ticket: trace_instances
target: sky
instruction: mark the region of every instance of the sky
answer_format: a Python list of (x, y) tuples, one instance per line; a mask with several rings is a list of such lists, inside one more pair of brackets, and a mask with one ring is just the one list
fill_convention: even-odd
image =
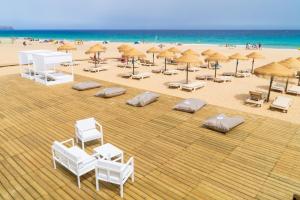
[(43, 0), (1, 0), (0, 26), (12, 26), (16, 29), (300, 29), (300, 0), (146, 0)]

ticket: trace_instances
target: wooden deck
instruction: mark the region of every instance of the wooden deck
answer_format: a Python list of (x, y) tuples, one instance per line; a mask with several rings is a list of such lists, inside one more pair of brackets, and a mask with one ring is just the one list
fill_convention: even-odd
[[(209, 105), (195, 114), (188, 114), (171, 110), (179, 98), (162, 95), (158, 101), (144, 108), (134, 108), (125, 104), (126, 100), (142, 91), (130, 87), (127, 94), (113, 99), (104, 99), (93, 97), (97, 90), (78, 92), (70, 89), (71, 84), (49, 87), (37, 84), (29, 80), (23, 79), (16, 75), (0, 77), (0, 199), (119, 199), (119, 192), (118, 187), (110, 184), (100, 184), (101, 190), (96, 192), (93, 172), (82, 177), (82, 190), (77, 189), (76, 177), (63, 168), (53, 169), (51, 157), (51, 145), (54, 140), (65, 140), (74, 137), (74, 122), (79, 119), (90, 117), (94, 117), (104, 125), (104, 140), (113, 144), (124, 150), (126, 159), (131, 156), (135, 157), (136, 177), (135, 182), (128, 181), (125, 187), (124, 199), (217, 199), (221, 200), (234, 199), (290, 200), (293, 193), (300, 193), (300, 126), (276, 120)], [(221, 134), (202, 128), (201, 124), (205, 118), (221, 112), (231, 114), (238, 114), (246, 117), (246, 122), (226, 135)], [(97, 143), (88, 144), (86, 150), (90, 153)], [(77, 77), (77, 80), (85, 80), (85, 77)], [(106, 87), (113, 84), (102, 82)]]

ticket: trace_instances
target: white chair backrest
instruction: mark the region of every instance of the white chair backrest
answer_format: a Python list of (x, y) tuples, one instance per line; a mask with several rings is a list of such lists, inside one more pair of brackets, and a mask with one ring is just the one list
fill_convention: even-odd
[(57, 141), (55, 141), (52, 146), (52, 147), (54, 154), (55, 158), (62, 164), (66, 167), (74, 171), (78, 170), (77, 169), (77, 164), (79, 160), (79, 157), (76, 155), (72, 154), (68, 148), (59, 142)]
[(113, 180), (115, 182), (122, 182), (123, 177), (122, 176), (123, 170), (125, 165), (117, 162), (105, 160), (98, 160), (97, 163), (96, 167), (98, 175), (99, 175), (106, 180), (109, 181)]
[(84, 131), (92, 129), (95, 129), (96, 127), (96, 120), (93, 118), (89, 118), (87, 119), (79, 120), (76, 122), (76, 126), (79, 130)]

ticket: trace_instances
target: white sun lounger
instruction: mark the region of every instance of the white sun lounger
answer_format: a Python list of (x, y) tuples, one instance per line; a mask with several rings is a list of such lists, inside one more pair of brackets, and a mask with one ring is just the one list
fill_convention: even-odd
[(174, 75), (178, 74), (178, 70), (174, 69), (175, 70), (168, 70), (163, 73), (166, 75)]
[(270, 107), (273, 108), (279, 109), (283, 111), (283, 112), (287, 112), (289, 108), (292, 104), (292, 99), (289, 98), (284, 96), (278, 96), (272, 103)]
[(291, 94), (300, 95), (300, 86), (293, 85), (292, 87), (291, 85), (291, 87), (287, 89), (287, 93)]
[(206, 86), (206, 82), (200, 81), (195, 81), (197, 82), (193, 82), (188, 84), (182, 84), (181, 87), (182, 90), (194, 91), (198, 89), (202, 88)]
[(199, 68), (195, 67), (192, 67), (187, 70), (190, 72), (195, 72), (199, 71)]
[(273, 91), (277, 91), (283, 93), (284, 93), (285, 89), (285, 85), (281, 83), (277, 83), (279, 82), (275, 83), (274, 83), (271, 88)]
[(147, 72), (143, 72), (139, 73), (135, 75), (132, 76), (132, 79), (138, 79), (141, 80), (139, 79), (149, 78), (151, 75), (151, 73)]

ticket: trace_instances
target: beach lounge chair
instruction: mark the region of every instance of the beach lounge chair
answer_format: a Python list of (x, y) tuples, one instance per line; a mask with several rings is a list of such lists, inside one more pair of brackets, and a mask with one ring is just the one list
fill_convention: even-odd
[(187, 99), (180, 102), (173, 108), (176, 110), (190, 113), (194, 113), (206, 105), (206, 102), (203, 101), (198, 99), (190, 98), (191, 99)]
[(117, 65), (117, 67), (122, 68), (130, 68), (130, 66), (126, 64), (120, 64), (122, 65)]
[(122, 199), (123, 197), (123, 185), (125, 184), (129, 177), (131, 177), (131, 181), (134, 182), (134, 160), (132, 156), (127, 162), (128, 163), (121, 163), (108, 160), (100, 159), (97, 162), (95, 167), (96, 187), (97, 192), (99, 189), (99, 181), (102, 181), (111, 183), (116, 184), (120, 186), (120, 195)]
[(272, 85), (271, 90), (279, 92), (284, 93), (285, 89), (285, 85), (282, 83), (280, 83), (276, 82)]
[(182, 83), (180, 82), (170, 82), (169, 84), (168, 82), (168, 87), (171, 88), (176, 89), (181, 88)]
[(85, 82), (81, 82), (73, 85), (72, 88), (79, 91), (83, 91), (93, 89), (98, 88), (102, 87), (100, 86), (102, 85), (96, 82), (91, 81), (87, 81)]
[(96, 140), (100, 140), (102, 146), (103, 144), (103, 135), (104, 137), (102, 126), (93, 118), (89, 118), (85, 119), (76, 121), (75, 128), (75, 134), (76, 142), (78, 143), (80, 139), (81, 142), (82, 148), (84, 151), (84, 143)]
[(233, 72), (226, 72), (222, 73), (222, 76), (235, 76), (235, 73)]
[(233, 81), (232, 80), (232, 76), (220, 76), (216, 78), (215, 77), (214, 82), (220, 83), (229, 82)]
[(105, 71), (108, 69), (102, 66), (97, 66), (99, 67), (92, 67), (90, 68), (90, 72), (95, 73), (96, 72)]
[(145, 92), (127, 101), (127, 104), (137, 107), (143, 107), (153, 102), (157, 101), (157, 100), (159, 97), (159, 95), (155, 93), (151, 92)]
[(199, 68), (195, 67), (192, 67), (188, 68), (188, 71), (191, 72), (195, 72), (199, 71)]
[(151, 75), (151, 73), (147, 72), (142, 72), (135, 75), (132, 75), (132, 79), (136, 79), (141, 80), (139, 79), (149, 78)]
[(214, 76), (212, 75), (197, 75), (196, 78), (196, 80), (213, 80), (214, 78)]
[(292, 104), (292, 99), (289, 98), (284, 96), (278, 96), (272, 103), (270, 107), (271, 108), (275, 108), (281, 110), (286, 113), (287, 113), (289, 108)]
[(160, 68), (158, 69), (154, 69), (150, 72), (155, 73), (163, 73), (164, 72), (164, 68)]
[(226, 133), (233, 129), (235, 127), (241, 124), (245, 121), (243, 117), (237, 116), (230, 117), (225, 115), (226, 114), (220, 114), (209, 118), (203, 123), (204, 127), (217, 131), (222, 133)]
[(198, 89), (202, 88), (206, 86), (206, 82), (201, 81), (198, 81), (194, 82), (186, 84), (182, 84), (181, 87), (182, 90), (194, 91)]
[[(133, 73), (132, 75), (132, 72), (125, 72), (127, 73), (122, 73), (118, 75), (123, 78), (128, 78), (132, 77)], [(136, 70), (135, 74), (139, 74), (138, 70), (137, 72)]]
[(164, 72), (164, 75), (175, 75), (179, 73), (178, 70), (174, 69), (175, 70), (168, 70)]
[(267, 93), (259, 91), (249, 91), (250, 96), (248, 97), (250, 98), (246, 99), (245, 103), (253, 104), (257, 106), (260, 106), (261, 107), (265, 101), (267, 97)]
[(106, 88), (103, 90), (95, 94), (96, 98), (97, 97), (109, 98), (119, 96), (126, 93), (126, 89), (119, 87), (112, 87), (110, 88)]
[(179, 66), (178, 65), (177, 70), (183, 71), (186, 70), (186, 67), (184, 66)]
[(292, 86), (287, 89), (287, 93), (296, 95), (300, 95), (300, 86), (299, 86), (294, 85)]
[(238, 72), (235, 76), (238, 78), (244, 78), (252, 76), (251, 75), (251, 73), (247, 72)]
[[(62, 142), (55, 141), (52, 146), (52, 150), (53, 162), (54, 167), (56, 170), (56, 162), (60, 163), (63, 166), (77, 176), (77, 183), (79, 188), (81, 187), (80, 180), (80, 176), (81, 176), (95, 169), (95, 165), (97, 161), (95, 157), (88, 154), (83, 150), (76, 146), (74, 146), (74, 139), (70, 139)], [(72, 146), (68, 148), (68, 147), (64, 145), (68, 143), (71, 143)]]
[(143, 66), (154, 66), (154, 65), (151, 61), (147, 60), (142, 60), (144, 61), (141, 60), (142, 67)]

